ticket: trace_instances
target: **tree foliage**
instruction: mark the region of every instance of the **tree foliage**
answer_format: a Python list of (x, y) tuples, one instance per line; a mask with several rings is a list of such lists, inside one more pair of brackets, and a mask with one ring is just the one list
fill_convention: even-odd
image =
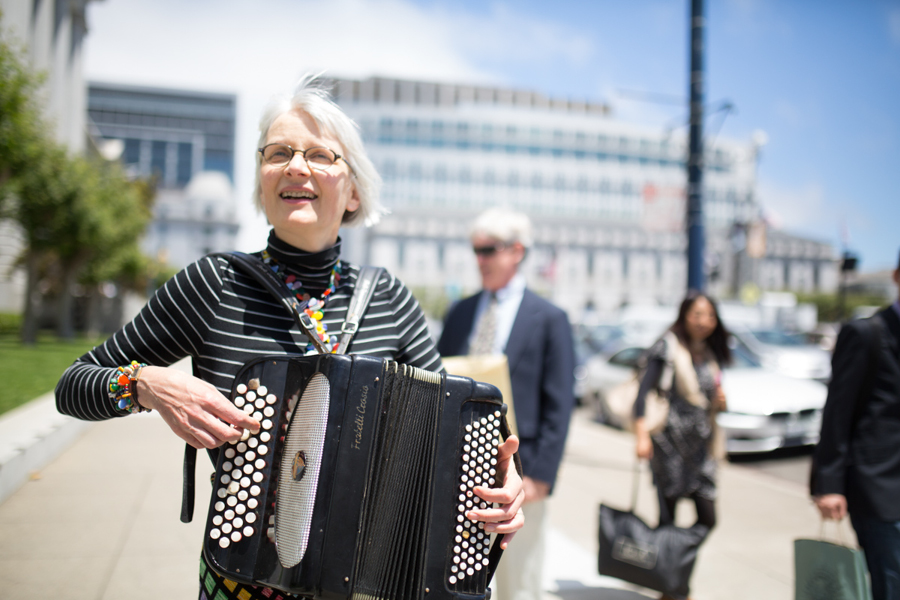
[(17, 51), (0, 40), (0, 203), (0, 218), (11, 218), (22, 228), (25, 245), (21, 262), (27, 268), (26, 307), (23, 325), (23, 341), (32, 343), (37, 333), (36, 322), (41, 295), (53, 290), (60, 295), (60, 333), (64, 337), (72, 337), (73, 292), (78, 281), (91, 284), (123, 278), (135, 282), (145, 280), (157, 269), (141, 254), (138, 243), (150, 220), (152, 200), (155, 192), (151, 183), (130, 181), (119, 165), (97, 157), (73, 156), (51, 136), (42, 120), (38, 96), (40, 79), (30, 73)]
[(8, 36), (3, 35), (0, 39), (0, 218), (7, 217), (11, 209), (11, 201), (14, 197), (16, 178), (34, 164), (40, 152), (41, 142), (48, 134), (40, 116), (41, 112), (38, 91), (43, 79), (31, 73), (25, 65), (21, 51), (7, 42)]

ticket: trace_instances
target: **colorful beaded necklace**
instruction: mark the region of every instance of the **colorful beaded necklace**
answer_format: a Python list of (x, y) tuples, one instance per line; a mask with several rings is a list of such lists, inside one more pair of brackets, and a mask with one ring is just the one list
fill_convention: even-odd
[[(302, 304), (304, 312), (315, 321), (318, 335), (324, 346), (331, 353), (335, 352), (339, 342), (338, 336), (329, 336), (327, 326), (322, 322), (325, 306), (328, 299), (334, 291), (341, 278), (341, 260), (337, 261), (331, 272), (327, 289), (322, 293), (322, 297), (318, 299), (303, 291), (301, 281), (294, 275), (288, 275), (283, 267), (265, 249), (262, 253), (263, 262), (269, 266), (275, 274), (277, 274)], [(308, 343), (306, 349), (307, 353), (315, 352), (315, 348), (312, 343)]]

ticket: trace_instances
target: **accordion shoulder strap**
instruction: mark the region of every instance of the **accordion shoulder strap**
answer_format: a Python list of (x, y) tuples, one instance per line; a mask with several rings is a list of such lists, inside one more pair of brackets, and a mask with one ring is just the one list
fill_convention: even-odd
[[(229, 261), (235, 268), (252, 277), (280, 302), (320, 353), (326, 353), (316, 333), (315, 324), (303, 310), (306, 306), (298, 302), (295, 297), (279, 278), (259, 259), (251, 255), (239, 252), (218, 252), (209, 254), (210, 257), (222, 257)], [(344, 354), (373, 295), (378, 280), (384, 268), (367, 266), (362, 268), (355, 290), (350, 302), (337, 353)], [(196, 448), (186, 444), (183, 466), (183, 492), (180, 520), (185, 523), (192, 522), (195, 499), (195, 490)]]
[(362, 317), (374, 293), (377, 282), (384, 270), (380, 267), (366, 266), (361, 269), (354, 292), (351, 298), (346, 317), (341, 329), (342, 333), (336, 354), (345, 354), (352, 338), (357, 331)]

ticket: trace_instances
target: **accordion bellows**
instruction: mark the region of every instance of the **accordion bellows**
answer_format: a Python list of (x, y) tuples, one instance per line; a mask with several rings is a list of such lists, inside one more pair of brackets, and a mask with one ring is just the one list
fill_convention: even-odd
[(218, 460), (204, 546), (208, 564), (226, 578), (318, 598), (425, 600), (462, 597), (473, 600), (488, 596), (487, 586), (501, 551), (479, 523), (469, 521), (465, 515), (471, 509), (488, 507), (472, 490), (476, 485), (495, 486), (497, 446), (508, 433), (501, 396), (495, 387), (463, 377), (433, 373), (380, 358), (331, 354), (305, 357), (265, 357), (245, 365), (236, 377), (231, 401), (263, 423), (258, 435), (245, 434), (241, 441), (225, 446)]

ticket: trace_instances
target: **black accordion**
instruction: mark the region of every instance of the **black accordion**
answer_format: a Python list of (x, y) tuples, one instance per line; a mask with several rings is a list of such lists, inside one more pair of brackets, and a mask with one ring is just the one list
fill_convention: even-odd
[(466, 511), (489, 506), (471, 491), (476, 486), (501, 487), (495, 480), (498, 446), (509, 434), (502, 399), (496, 387), (463, 377), (433, 373), (387, 360), (363, 356), (329, 354), (300, 357), (265, 357), (245, 364), (235, 379), (231, 401), (263, 424), (257, 436), (246, 431), (241, 440), (220, 448), (204, 541), (204, 554), (211, 568), (229, 579), (311, 597), (374, 600), (484, 599), (490, 595), (488, 586), (501, 551), (480, 523), (467, 520)]

